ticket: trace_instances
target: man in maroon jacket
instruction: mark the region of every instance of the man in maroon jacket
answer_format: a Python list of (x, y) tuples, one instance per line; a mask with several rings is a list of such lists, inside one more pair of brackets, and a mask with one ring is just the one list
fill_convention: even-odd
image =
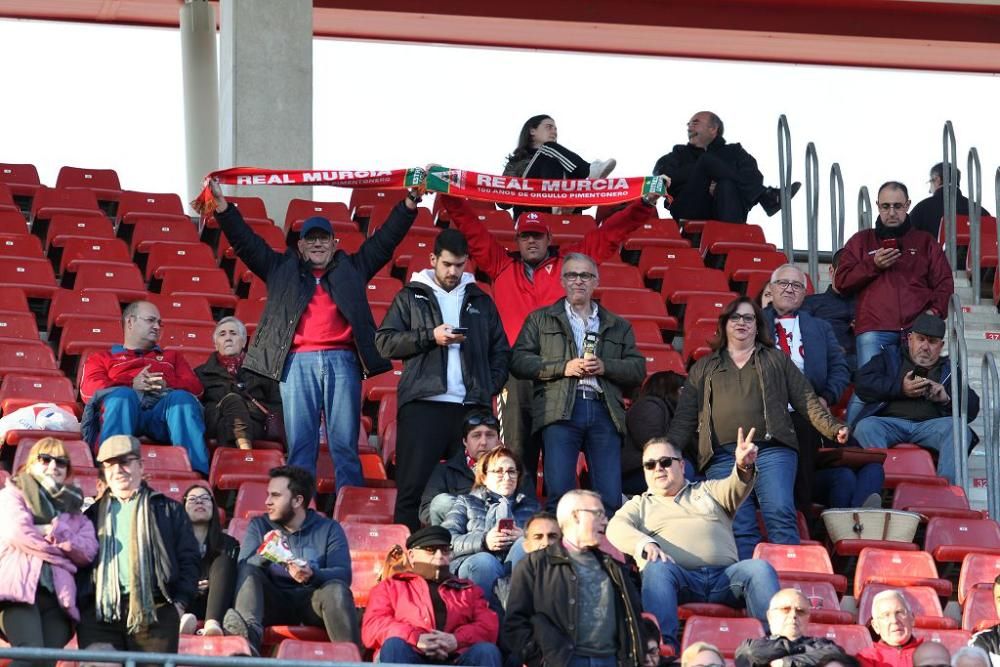
[(88, 405), (83, 419), (85, 432), (100, 421), (100, 443), (115, 435), (145, 435), (156, 441), (182, 445), (187, 449), (193, 470), (206, 474), (209, 470), (209, 460), (204, 438), (204, 427), (202, 407), (198, 399), (203, 389), (199, 379), (181, 354), (158, 346), (162, 323), (157, 306), (145, 300), (128, 304), (123, 313), (124, 343), (90, 355), (85, 362), (81, 384), (81, 396)]

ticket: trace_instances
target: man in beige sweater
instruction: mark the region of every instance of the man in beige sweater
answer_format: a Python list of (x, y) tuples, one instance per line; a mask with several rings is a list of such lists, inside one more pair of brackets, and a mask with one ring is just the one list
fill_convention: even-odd
[(771, 597), (779, 590), (778, 576), (769, 563), (756, 560), (739, 561), (732, 526), (733, 517), (741, 503), (750, 495), (756, 476), (757, 447), (753, 443), (754, 429), (744, 436), (741, 428), (735, 453), (736, 463), (729, 478), (691, 483), (685, 482), (682, 454), (664, 438), (653, 438), (644, 445), (642, 462), (648, 491), (632, 498), (615, 514), (608, 526), (607, 535), (613, 546), (636, 557), (642, 573), (642, 603), (645, 610), (654, 614), (660, 626), (664, 641), (679, 649), (677, 604), (707, 602), (746, 607), (749, 613), (767, 626), (766, 614)]

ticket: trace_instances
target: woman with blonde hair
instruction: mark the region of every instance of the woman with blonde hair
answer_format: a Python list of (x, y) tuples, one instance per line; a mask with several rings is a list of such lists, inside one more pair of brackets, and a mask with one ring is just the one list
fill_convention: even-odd
[(726, 663), (725, 658), (717, 647), (709, 643), (703, 641), (699, 641), (688, 646), (681, 654), (681, 667), (725, 667)]
[[(72, 638), (79, 613), (76, 604), (75, 574), (78, 567), (90, 564), (96, 556), (98, 547), (93, 525), (82, 513), (83, 496), (80, 490), (68, 482), (72, 477), (72, 464), (63, 442), (54, 438), (44, 438), (33, 444), (26, 462), (0, 491), (0, 633), (14, 647), (62, 648)], [(14, 661), (13, 666), (34, 664)]]

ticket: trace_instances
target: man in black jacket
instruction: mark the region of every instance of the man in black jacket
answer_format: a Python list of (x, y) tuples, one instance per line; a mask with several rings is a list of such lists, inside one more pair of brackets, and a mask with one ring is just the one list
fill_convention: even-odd
[(766, 638), (745, 640), (735, 654), (736, 667), (768, 667), (779, 660), (781, 667), (808, 667), (817, 664), (825, 658), (842, 654), (843, 650), (837, 644), (823, 637), (810, 637), (805, 635), (810, 615), (810, 602), (801, 592), (791, 587), (778, 591), (771, 599), (767, 615), (771, 634)]
[[(934, 238), (938, 237), (940, 226), (944, 211), (943, 163), (937, 163), (931, 169), (928, 183), (931, 196), (919, 202), (910, 212), (910, 219), (914, 228), (930, 233)], [(958, 187), (960, 183), (961, 173), (957, 167), (953, 171), (956, 184), (957, 193), (956, 202), (956, 215), (968, 215), (969, 209), (969, 199), (963, 195)], [(984, 207), (981, 211), (981, 215), (986, 216), (991, 214)]]
[[(994, 665), (1000, 664), (1000, 623), (977, 633), (972, 636), (970, 644), (979, 647), (989, 654), (991, 661)], [(997, 576), (994, 581), (992, 589), (996, 611), (1000, 616), (1000, 576)]]
[[(759, 202), (770, 217), (780, 210), (780, 198), (777, 188), (763, 186), (763, 177), (754, 158), (739, 143), (727, 144), (723, 137), (724, 125), (718, 115), (709, 111), (701, 111), (692, 116), (687, 125), (689, 143), (675, 145), (671, 152), (659, 158), (653, 169), (654, 175), (667, 175), (670, 179), (668, 192), (674, 199), (668, 208), (675, 219), (706, 219), (744, 223), (751, 208)], [(791, 195), (796, 193), (800, 184), (794, 183), (791, 187)]]
[(282, 254), (274, 250), (246, 224), (236, 206), (229, 207), (217, 181), (210, 181), (218, 223), (240, 259), (267, 284), (268, 300), (242, 367), (280, 382), (288, 450), (287, 463), (306, 469), (315, 475), (321, 416), (325, 414), (327, 435), (338, 487), (364, 485), (357, 449), (361, 404), (361, 379), (391, 370), (391, 364), (379, 355), (374, 344), (375, 323), (366, 296), (366, 284), (391, 259), (392, 253), (412, 225), (420, 198), (416, 188), (392, 210), (388, 220), (352, 254), (334, 249), (332, 225), (326, 218), (314, 217), (305, 220), (296, 246)]
[(99, 548), (97, 559), (91, 567), (80, 570), (77, 575), (78, 599), (81, 616), (77, 631), (79, 645), (85, 647), (95, 643), (109, 643), (117, 650), (177, 653), (180, 617), (195, 598), (200, 571), (201, 554), (187, 514), (179, 503), (149, 488), (142, 479), (143, 467), (139, 440), (132, 436), (118, 435), (107, 438), (100, 446), (97, 457), (100, 475), (108, 489), (85, 513), (95, 525)]
[(446, 229), (436, 237), (430, 268), (414, 274), (410, 282), (397, 294), (376, 334), (375, 341), (379, 352), (387, 358), (404, 360), (404, 367), (398, 390), (397, 493), (394, 520), (415, 530), (420, 527), (418, 511), (424, 486), (437, 461), (455, 454), (461, 438), (462, 418), (471, 406), (480, 406), (488, 410), (507, 379), (510, 350), (494, 301), (477, 286), (472, 273), (463, 273), (470, 252), (465, 238), (458, 230)]
[(480, 457), (500, 445), (499, 434), (499, 421), (490, 411), (483, 409), (475, 409), (467, 413), (462, 423), (463, 441), (464, 448), (445, 461), (436, 465), (424, 489), (420, 505), (420, 522), (430, 525), (440, 525), (454, 503), (456, 496), (468, 493), (472, 488), (475, 477), (475, 466)]

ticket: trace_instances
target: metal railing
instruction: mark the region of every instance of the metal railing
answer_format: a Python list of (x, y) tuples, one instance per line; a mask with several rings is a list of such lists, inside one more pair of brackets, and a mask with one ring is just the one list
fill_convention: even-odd
[(981, 281), (980, 271), (981, 259), (981, 209), (982, 189), (981, 166), (977, 149), (973, 146), (969, 151), (967, 161), (967, 181), (969, 190), (968, 197), (969, 202), (968, 213), (970, 228), (970, 237), (968, 250), (969, 262), (972, 272), (971, 278), (973, 294), (973, 304), (980, 304)]
[(952, 123), (949, 119), (944, 126), (942, 144), (943, 149), (942, 166), (942, 176), (944, 192), (944, 222), (946, 229), (946, 256), (953, 271), (957, 270), (957, 243), (956, 214), (958, 183), (958, 179), (954, 171), (957, 162), (956, 151), (956, 141)]
[(867, 186), (861, 186), (858, 196), (858, 231), (871, 229), (873, 218), (871, 200)]
[(792, 167), (791, 158), (791, 149), (790, 132), (786, 116), (782, 113), (779, 118), (777, 131), (779, 167), (779, 191), (781, 207), (782, 225), (782, 236), (785, 254), (788, 262), (793, 262), (793, 239), (792, 218), (790, 206), (790, 192)]
[(807, 143), (805, 162), (805, 187), (807, 226), (808, 273), (813, 285), (819, 285), (818, 237), (819, 195), (818, 166), (818, 158), (814, 142)]
[(985, 453), (987, 489), (987, 508), (990, 517), (997, 519), (1000, 515), (1000, 375), (994, 355), (988, 352), (982, 358), (982, 382), (981, 413), (983, 417), (983, 431), (981, 443)]
[(844, 243), (846, 209), (845, 208), (845, 193), (842, 172), (839, 163), (835, 162), (831, 165), (830, 176), (831, 233), (831, 248), (834, 253), (843, 247)]
[[(952, 420), (952, 433), (955, 468), (955, 483), (969, 495), (968, 477), (968, 460), (969, 430), (967, 426), (968, 404), (968, 358), (964, 327), (964, 318), (961, 301), (957, 294), (952, 294), (950, 298), (947, 333), (951, 372)], [(956, 395), (960, 400), (955, 400)]]
[(110, 663), (133, 667), (137, 665), (162, 665), (166, 667), (176, 667), (180, 665), (195, 667), (316, 667), (321, 664), (327, 667), (362, 667), (367, 663), (355, 662), (327, 661), (320, 663), (314, 661), (215, 655), (211, 656), (188, 654), (154, 653), (99, 650), (75, 650), (44, 648), (1, 648), (0, 659), (10, 659), (27, 662), (48, 662), (63, 661), (77, 663)]

